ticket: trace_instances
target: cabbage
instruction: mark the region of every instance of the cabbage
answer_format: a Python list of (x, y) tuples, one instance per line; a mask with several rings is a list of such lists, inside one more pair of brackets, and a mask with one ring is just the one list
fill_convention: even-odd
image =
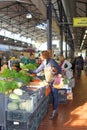
[(24, 92), (20, 89), (14, 89), (13, 93), (15, 93), (17, 95), (22, 95), (23, 93)]
[(22, 82), (18, 82), (17, 84), (19, 88), (24, 85), (23, 84)]
[(28, 112), (32, 112), (33, 108), (33, 104), (32, 100), (26, 100), (25, 102), (21, 102), (19, 105), (19, 108), (22, 110), (26, 110)]
[(17, 110), (18, 109), (18, 105), (16, 103), (12, 102), (8, 103), (8, 106), (7, 106), (9, 110)]
[(13, 93), (12, 92), (9, 96), (9, 98), (13, 99), (14, 100), (19, 100), (21, 98), (19, 96)]
[(23, 102), (19, 104), (19, 108), (22, 110), (25, 110), (26, 108), (26, 102)]

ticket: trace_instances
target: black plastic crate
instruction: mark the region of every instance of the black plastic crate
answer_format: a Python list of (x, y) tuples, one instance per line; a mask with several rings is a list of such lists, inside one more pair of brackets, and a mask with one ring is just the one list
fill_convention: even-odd
[(36, 127), (35, 122), (35, 117), (32, 116), (30, 119), (25, 122), (13, 121), (6, 120), (6, 130), (35, 130)]
[(59, 89), (58, 92), (58, 102), (59, 104), (64, 103), (68, 102), (67, 101), (67, 90), (65, 89)]
[(0, 130), (3, 130), (5, 126), (5, 117), (6, 119), (5, 115), (6, 117), (5, 113), (6, 101), (5, 102), (6, 97), (4, 93), (0, 93)]
[(8, 125), (6, 126), (6, 130), (36, 130), (36, 127), (33, 125), (35, 124), (29, 125), (26, 123), (20, 122), (22, 123), (17, 124), (17, 122), (14, 122), (14, 123), (10, 121), (7, 122)]
[(6, 120), (12, 121), (16, 121), (25, 122), (28, 120), (31, 115), (31, 114), (26, 112), (20, 111), (6, 111)]
[(11, 129), (16, 130), (14, 129), (20, 130), (18, 129), (23, 130), (25, 130), (23, 129), (28, 130), (28, 126), (27, 122), (22, 122), (10, 121), (6, 121), (6, 127), (8, 130)]

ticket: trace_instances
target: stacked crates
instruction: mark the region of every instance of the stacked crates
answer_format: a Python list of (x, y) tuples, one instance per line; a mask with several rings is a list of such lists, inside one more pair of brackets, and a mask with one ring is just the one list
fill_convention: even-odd
[[(8, 97), (6, 97), (7, 106), (6, 109), (6, 130), (37, 130), (38, 127), (42, 119), (46, 113), (48, 108), (49, 96), (46, 97), (45, 94), (45, 87), (44, 87), (40, 89), (39, 89), (33, 93), (33, 91), (31, 95), (29, 92), (25, 92), (21, 97), (20, 95), (20, 100), (17, 100), (11, 99)], [(12, 110), (8, 108), (9, 103), (12, 103), (10, 102), (15, 102), (17, 105), (18, 106), (17, 109)], [(25, 103), (27, 102), (28, 103), (23, 105), (25, 105), (25, 108), (22, 107), (24, 106), (20, 106), (20, 104)]]
[(2, 93), (0, 93), (0, 130), (5, 130), (5, 95)]
[(44, 99), (45, 97), (45, 87), (41, 87), (43, 88), (38, 89), (37, 93), (36, 91), (37, 95), (37, 108), (39, 106)]
[(40, 123), (48, 110), (49, 98), (49, 96), (45, 97), (43, 101), (41, 103), (37, 108), (35, 112), (35, 122), (36, 126), (35, 129), (37, 130)]

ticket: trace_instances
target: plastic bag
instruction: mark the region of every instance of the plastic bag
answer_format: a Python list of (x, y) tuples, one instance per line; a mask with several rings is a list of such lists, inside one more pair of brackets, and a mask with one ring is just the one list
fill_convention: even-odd
[(57, 75), (59, 76), (56, 76), (53, 83), (53, 87), (57, 89), (58, 89), (63, 87), (63, 80), (62, 75)]
[(68, 69), (66, 72), (66, 75), (67, 79), (71, 79), (73, 76), (73, 70), (72, 69)]

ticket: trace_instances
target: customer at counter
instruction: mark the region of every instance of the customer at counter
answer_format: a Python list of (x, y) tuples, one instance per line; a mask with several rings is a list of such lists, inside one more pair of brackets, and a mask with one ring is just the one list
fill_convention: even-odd
[[(27, 72), (31, 73), (35, 73), (36, 74), (43, 70), (44, 70), (45, 77), (50, 86), (52, 95), (53, 97), (53, 110), (51, 114), (49, 115), (49, 119), (55, 119), (53, 118), (57, 117), (58, 113), (58, 89), (54, 88), (53, 85), (54, 78), (53, 79), (49, 80), (52, 74), (53, 77), (55, 77), (57, 74), (61, 74), (61, 69), (59, 65), (58, 64), (54, 59), (50, 58), (49, 52), (47, 51), (42, 51), (41, 56), (42, 63), (41, 64), (36, 70), (30, 70)], [(49, 72), (45, 70), (47, 70), (48, 69), (49, 71)], [(47, 77), (48, 72), (49, 74)], [(52, 68), (50, 69), (47, 68)]]

